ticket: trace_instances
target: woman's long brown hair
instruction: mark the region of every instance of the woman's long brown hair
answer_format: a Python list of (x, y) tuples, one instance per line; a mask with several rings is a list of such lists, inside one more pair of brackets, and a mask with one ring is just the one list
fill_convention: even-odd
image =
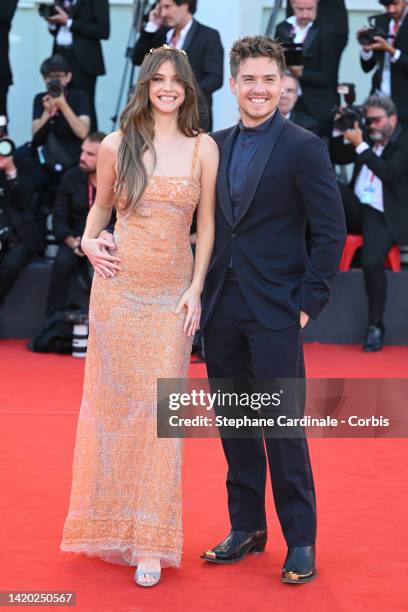
[(118, 153), (118, 169), (115, 189), (116, 203), (122, 195), (126, 194), (125, 203), (120, 209), (130, 214), (136, 209), (138, 203), (146, 188), (148, 178), (146, 169), (143, 162), (143, 155), (149, 150), (156, 166), (156, 155), (153, 144), (154, 132), (154, 117), (149, 95), (149, 83), (164, 62), (169, 60), (173, 62), (177, 76), (185, 86), (185, 99), (178, 112), (178, 125), (181, 132), (188, 137), (196, 136), (200, 132), (198, 106), (198, 90), (193, 73), (185, 53), (170, 47), (164, 46), (156, 49), (146, 56), (141, 66), (138, 80), (134, 94), (122, 113), (120, 119), (120, 129), (122, 133), (122, 138)]

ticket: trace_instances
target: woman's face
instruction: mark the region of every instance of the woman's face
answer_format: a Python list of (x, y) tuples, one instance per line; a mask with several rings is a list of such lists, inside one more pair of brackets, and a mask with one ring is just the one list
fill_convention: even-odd
[(172, 61), (168, 60), (161, 64), (157, 71), (153, 76), (149, 83), (149, 98), (154, 110), (162, 113), (169, 114), (176, 113), (185, 100), (185, 86), (176, 73), (174, 65)]

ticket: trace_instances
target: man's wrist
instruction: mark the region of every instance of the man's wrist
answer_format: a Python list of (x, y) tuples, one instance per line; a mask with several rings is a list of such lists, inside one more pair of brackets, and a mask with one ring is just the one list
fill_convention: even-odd
[(155, 23), (151, 21), (148, 21), (144, 29), (145, 32), (148, 33), (155, 33), (159, 30), (159, 26)]
[(393, 53), (391, 55), (391, 62), (395, 63), (396, 62), (400, 59), (401, 54), (401, 50), (399, 49), (393, 49)]
[(355, 150), (358, 155), (359, 155), (365, 152), (366, 150), (370, 149), (370, 146), (364, 141), (362, 142), (356, 146)]
[(71, 18), (69, 18), (66, 24), (66, 27), (70, 30), (71, 30), (72, 24), (73, 23), (73, 19)]
[(9, 182), (10, 181), (17, 179), (18, 173), (16, 168), (8, 170), (6, 170), (6, 178)]

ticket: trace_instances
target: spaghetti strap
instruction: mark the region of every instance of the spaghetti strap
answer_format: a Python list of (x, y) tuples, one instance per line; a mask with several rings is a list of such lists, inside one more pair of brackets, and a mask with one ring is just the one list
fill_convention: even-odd
[(194, 147), (192, 165), (191, 174), (191, 178), (193, 178), (198, 156), (199, 146), (200, 139), (202, 134), (200, 133), (199, 133), (196, 138), (195, 146)]

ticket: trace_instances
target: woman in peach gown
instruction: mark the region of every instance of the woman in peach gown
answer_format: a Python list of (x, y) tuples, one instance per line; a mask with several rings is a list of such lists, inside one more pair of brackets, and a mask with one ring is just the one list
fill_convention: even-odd
[[(61, 549), (98, 557), (114, 563), (136, 566), (135, 581), (142, 586), (151, 586), (159, 581), (161, 567), (179, 566), (182, 552), (181, 439), (157, 439), (156, 405), (156, 382), (158, 378), (187, 378), (193, 336), (199, 324), (201, 294), (213, 246), (214, 236), (215, 183), (218, 166), (218, 148), (210, 137), (199, 132), (197, 93), (192, 72), (184, 52), (165, 46), (148, 54), (142, 65), (135, 94), (121, 116), (120, 129), (105, 138), (98, 153), (96, 201), (89, 214), (81, 246), (95, 269), (89, 312), (90, 325), (83, 394), (77, 429), (69, 510), (65, 521)], [(189, 230), (196, 205), (198, 233), (195, 264), (191, 253)], [(113, 204), (117, 208), (117, 220), (112, 241), (100, 232), (108, 225)]]

